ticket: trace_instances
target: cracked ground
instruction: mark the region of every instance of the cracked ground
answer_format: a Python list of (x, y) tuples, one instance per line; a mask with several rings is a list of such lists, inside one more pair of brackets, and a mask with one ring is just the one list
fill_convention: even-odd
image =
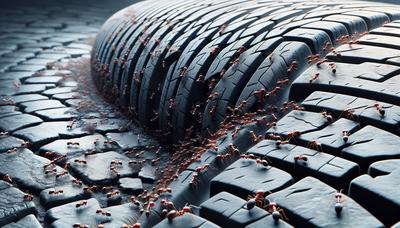
[[(131, 196), (153, 188), (160, 170), (159, 165), (170, 156), (161, 148), (156, 140), (146, 135), (140, 128), (117, 111), (97, 94), (90, 77), (90, 59), (91, 45), (99, 28), (108, 17), (120, 9), (135, 1), (104, 1), (100, 4), (96, 1), (38, 1), (34, 3), (30, 1), (13, 1), (13, 3), (1, 3), (0, 20), (0, 178), (0, 227), (46, 227), (50, 225), (57, 227), (70, 227), (78, 221), (85, 222), (107, 223), (111, 227), (118, 227), (135, 221), (139, 215), (137, 211), (130, 210), (128, 204)], [(85, 210), (80, 213), (74, 213), (79, 204), (85, 205)], [(105, 211), (111, 212), (111, 216), (104, 215), (95, 211), (101, 208)]]

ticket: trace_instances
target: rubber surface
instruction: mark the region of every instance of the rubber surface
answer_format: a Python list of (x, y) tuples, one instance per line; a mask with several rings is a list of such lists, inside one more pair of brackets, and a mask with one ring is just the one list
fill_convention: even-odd
[[(135, 14), (139, 25), (133, 27), (124, 25), (131, 18), (119, 19), (118, 15), (106, 22), (102, 29), (116, 42), (104, 41), (106, 35), (100, 34), (92, 55), (93, 77), (108, 98), (135, 114), (141, 124), (156, 129), (173, 141), (193, 138), (200, 130), (210, 137), (210, 145), (205, 152), (198, 153), (194, 162), (170, 183), (173, 192), (162, 196), (174, 203), (176, 209), (182, 208), (188, 203), (199, 208), (190, 215), (184, 214), (172, 219), (164, 219), (157, 227), (180, 226), (265, 227), (264, 224), (300, 227), (374, 227), (391, 226), (400, 220), (400, 194), (394, 190), (399, 183), (399, 168), (395, 164), (399, 163), (400, 89), (400, 12), (397, 6), (369, 2), (279, 1), (203, 1), (160, 2), (156, 7), (140, 8), (142, 12)], [(260, 207), (248, 208), (249, 201), (259, 190), (263, 192), (271, 203), (262, 211)], [(151, 212), (150, 219), (143, 215), (139, 221), (146, 226), (154, 225), (161, 219)], [(104, 53), (115, 47), (123, 48), (120, 53), (109, 59)], [(274, 221), (274, 209), (283, 209), (278, 223)], [(161, 212), (166, 206), (158, 202), (154, 210)], [(335, 212), (335, 204), (342, 207), (341, 212)], [(130, 39), (120, 39), (124, 34)], [(124, 11), (135, 9), (135, 5)], [(272, 207), (274, 201), (279, 208)]]

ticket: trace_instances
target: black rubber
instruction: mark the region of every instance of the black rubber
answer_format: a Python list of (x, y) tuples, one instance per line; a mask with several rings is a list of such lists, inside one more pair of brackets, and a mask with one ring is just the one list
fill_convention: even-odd
[[(137, 26), (130, 26), (128, 20), (111, 19), (103, 26), (103, 32), (111, 35), (99, 34), (93, 54), (93, 76), (99, 87), (123, 108), (135, 113), (139, 122), (159, 131), (173, 141), (192, 138), (200, 130), (216, 141), (214, 148), (198, 154), (199, 159), (189, 166), (170, 185), (172, 193), (165, 196), (179, 209), (187, 203), (201, 207), (192, 214), (159, 223), (157, 227), (180, 226), (184, 227), (193, 226), (256, 227), (275, 226), (270, 211), (246, 208), (247, 198), (262, 189), (268, 199), (277, 203), (286, 213), (290, 220), (280, 221), (281, 226), (310, 227), (322, 227), (326, 225), (345, 227), (370, 227), (391, 226), (400, 220), (400, 194), (393, 191), (399, 184), (400, 170), (397, 165), (400, 158), (400, 77), (400, 21), (400, 11), (396, 6), (367, 2), (326, 2), (288, 1), (259, 3), (255, 1), (209, 1), (198, 3), (194, 1), (158, 2), (156, 6), (145, 6), (137, 16)], [(335, 215), (335, 192), (343, 190), (343, 211)], [(148, 218), (142, 216), (139, 221), (149, 227), (161, 220), (155, 213)], [(197, 185), (188, 183), (198, 174)], [(165, 206), (158, 204), (154, 210), (161, 212)], [(195, 170), (206, 164), (210, 167), (204, 171)], [(116, 54), (112, 49), (116, 46), (123, 50)]]

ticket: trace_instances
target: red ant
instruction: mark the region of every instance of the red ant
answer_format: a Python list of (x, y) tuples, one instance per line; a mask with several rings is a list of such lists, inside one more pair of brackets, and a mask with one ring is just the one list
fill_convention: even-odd
[(68, 174), (68, 173), (65, 169), (63, 172), (59, 173), (56, 174), (56, 178), (59, 178)]
[(273, 60), (273, 53), (270, 53), (267, 57), (271, 63)]
[(23, 197), (25, 201), (32, 201), (33, 199), (33, 195), (28, 193), (26, 193), (26, 195), (25, 193)]
[(94, 185), (89, 187), (84, 187), (83, 190), (86, 191), (93, 191), (91, 192), (96, 191), (98, 190), (98, 186)]
[(181, 216), (185, 214), (186, 213), (190, 213), (192, 212), (191, 207), (186, 205), (187, 206), (184, 206), (182, 210), (172, 210), (168, 212), (166, 216), (170, 221), (179, 216)]
[(141, 224), (139, 223), (135, 223), (134, 225), (131, 225), (125, 224), (121, 227), (123, 228), (141, 228)]
[(81, 186), (83, 185), (83, 182), (77, 179), (73, 179), (72, 182), (72, 183), (76, 185)]
[(257, 158), (256, 160), (256, 164), (259, 165), (261, 165), (265, 167), (269, 167), (269, 161), (268, 163), (267, 159), (261, 159)]
[(304, 162), (308, 161), (308, 158), (306, 156), (302, 155), (295, 155), (294, 158), (295, 161), (306, 161)]
[(57, 170), (54, 166), (53, 168), (45, 169), (44, 172), (46, 175), (51, 174), (56, 174)]
[(44, 157), (49, 158), (54, 157), (56, 154), (56, 152), (45, 152), (44, 155)]
[(50, 195), (56, 195), (64, 193), (63, 189), (58, 189), (60, 190), (51, 190), (47, 193)]
[(290, 74), (296, 70), (297, 70), (298, 63), (296, 62), (298, 61), (292, 61), (292, 62), (287, 71), (288, 73), (289, 74)]
[(307, 57), (308, 61), (308, 64), (311, 64), (316, 62), (319, 61), (320, 57), (320, 55), (318, 54), (314, 55), (311, 55)]
[(210, 54), (212, 55), (216, 55), (219, 51), (219, 47), (215, 47), (211, 49)]
[(323, 47), (322, 49), (324, 53), (329, 47), (330, 45), (331, 47), (331, 43), (330, 42), (326, 42)]
[(71, 146), (78, 147), (80, 146), (80, 143), (78, 142), (72, 141), (68, 141), (67, 144), (68, 147), (73, 147)]
[(184, 67), (183, 67), (179, 76), (182, 77), (183, 77), (187, 74), (188, 70), (188, 67), (186, 66)]
[(201, 167), (197, 167), (196, 170), (197, 173), (200, 173), (208, 169), (209, 168), (209, 164), (205, 164)]
[(120, 175), (120, 174), (117, 170), (115, 166), (110, 166), (110, 171), (114, 174), (119, 177)]
[(267, 206), (267, 211), (272, 214), (273, 219), (276, 221), (278, 221), (283, 216), (284, 219), (287, 220), (289, 220), (288, 219), (285, 214), (283, 210), (284, 209), (279, 208), (275, 202), (270, 202)]
[(290, 131), (287, 135), (289, 139), (299, 137), (301, 134), (302, 133), (298, 130), (292, 130), (294, 131)]
[(320, 74), (319, 72), (318, 72), (314, 74), (309, 81), (310, 85), (311, 84), (319, 78)]
[(342, 198), (343, 196), (341, 192), (343, 191), (341, 190), (335, 193), (335, 202), (336, 202), (334, 207), (337, 214), (338, 215), (340, 214), (343, 208), (342, 202)]
[(320, 150), (322, 146), (321, 145), (318, 141), (314, 139), (315, 140), (311, 140), (308, 144), (308, 148), (317, 150), (318, 151)]
[(76, 206), (75, 204), (76, 208), (79, 208), (83, 206), (86, 206), (88, 202), (86, 201), (88, 200), (83, 200), (79, 201), (77, 204), (76, 202)]
[(79, 164), (83, 164), (86, 165), (87, 163), (87, 161), (85, 160), (75, 159), (74, 162)]
[(113, 187), (111, 186), (104, 186), (103, 188), (102, 186), (102, 190), (101, 188), (102, 192), (107, 193), (105, 192), (109, 192), (113, 190)]
[(382, 107), (382, 105), (377, 102), (374, 104), (374, 106), (381, 116), (384, 116), (385, 115), (385, 111)]
[(278, 140), (282, 140), (282, 137), (278, 135), (271, 133), (269, 134), (267, 134), (265, 135), (265, 139), (269, 139), (277, 141)]
[(333, 74), (337, 73), (336, 72), (336, 64), (332, 62), (330, 63), (329, 64), (329, 65), (331, 69)]
[(253, 154), (243, 154), (239, 156), (242, 158), (245, 159), (255, 159), (255, 155)]
[(85, 224), (75, 223), (75, 225), (74, 223), (72, 227), (75, 228), (89, 228), (89, 226)]
[(262, 140), (263, 136), (262, 135), (258, 135), (258, 136), (253, 132), (255, 131), (250, 131), (249, 133), (249, 137), (252, 142), (260, 142), (258, 141)]
[(16, 148), (12, 148), (14, 149), (10, 149), (5, 152), (8, 154), (17, 153), (18, 151), (18, 149)]
[(103, 210), (101, 209), (97, 209), (96, 212), (96, 214), (99, 214), (107, 216), (111, 216), (111, 213)]
[(114, 196), (120, 195), (120, 193), (117, 189), (116, 191), (110, 192), (109, 192), (106, 194), (107, 198), (110, 198)]
[(198, 174), (197, 173), (193, 173), (192, 176), (192, 178), (189, 183), (190, 186), (197, 185), (197, 184), (199, 180)]
[(342, 132), (343, 141), (346, 143), (347, 143), (349, 135), (350, 135), (348, 130), (346, 129), (345, 128)]
[(289, 83), (289, 79), (285, 79), (283, 80), (279, 80), (277, 81), (277, 85), (284, 85)]
[(315, 65), (319, 68), (320, 68), (320, 66), (328, 61), (327, 59), (324, 59), (320, 61)]
[(334, 122), (333, 121), (333, 119), (332, 115), (329, 114), (325, 111), (321, 113), (324, 118), (326, 118), (326, 120), (330, 123)]
[(279, 146), (289, 144), (289, 140), (281, 141), (283, 140), (277, 140), (275, 143), (275, 145), (279, 147)]
[(356, 111), (353, 109), (345, 109), (344, 111), (343, 109), (342, 115), (345, 115), (343, 116), (349, 119), (354, 120), (356, 116), (355, 116), (354, 112)]
[(85, 157), (92, 155), (97, 154), (96, 150), (92, 149), (94, 150), (89, 150), (86, 152), (84, 154)]
[(112, 160), (110, 163), (110, 165), (121, 165), (124, 163), (120, 160)]

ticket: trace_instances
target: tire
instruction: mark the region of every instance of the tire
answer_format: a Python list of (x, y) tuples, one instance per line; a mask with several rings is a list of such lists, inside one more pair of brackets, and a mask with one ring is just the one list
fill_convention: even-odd
[[(149, 219), (142, 215), (140, 222), (148, 227), (160, 222), (157, 227), (178, 226), (185, 227), (196, 224), (227, 227), (258, 227), (274, 223), (274, 217), (257, 206), (252, 215), (247, 214), (247, 200), (260, 188), (269, 200), (274, 200), (286, 213), (290, 220), (280, 220), (283, 226), (308, 227), (322, 227), (325, 223), (340, 226), (376, 227), (393, 225), (400, 220), (395, 212), (400, 210), (400, 194), (390, 191), (400, 184), (400, 170), (396, 165), (400, 160), (400, 116), (400, 60), (400, 11), (396, 6), (367, 2), (322, 2), (292, 1), (259, 3), (255, 1), (177, 1), (173, 3), (162, 1), (154, 5), (150, 0), (144, 8), (134, 5), (108, 20), (97, 38), (92, 56), (93, 78), (106, 96), (122, 108), (135, 114), (138, 121), (174, 142), (193, 138), (200, 130), (216, 142), (215, 147), (198, 154), (195, 163), (187, 162), (177, 179), (171, 182), (172, 193), (167, 196), (180, 209), (188, 203), (199, 207), (199, 211), (168, 221), (153, 215)], [(334, 214), (335, 194), (341, 188), (343, 193), (343, 210), (335, 215), (357, 216), (365, 218), (361, 220), (338, 219)], [(139, 8), (136, 25), (132, 26), (122, 12)], [(198, 177), (195, 185), (190, 183), (195, 173)], [(206, 164), (210, 167), (205, 171), (196, 170)], [(165, 207), (158, 203), (154, 210), (160, 211)], [(383, 213), (383, 208), (388, 208), (388, 213)], [(303, 207), (312, 208), (302, 212)]]

